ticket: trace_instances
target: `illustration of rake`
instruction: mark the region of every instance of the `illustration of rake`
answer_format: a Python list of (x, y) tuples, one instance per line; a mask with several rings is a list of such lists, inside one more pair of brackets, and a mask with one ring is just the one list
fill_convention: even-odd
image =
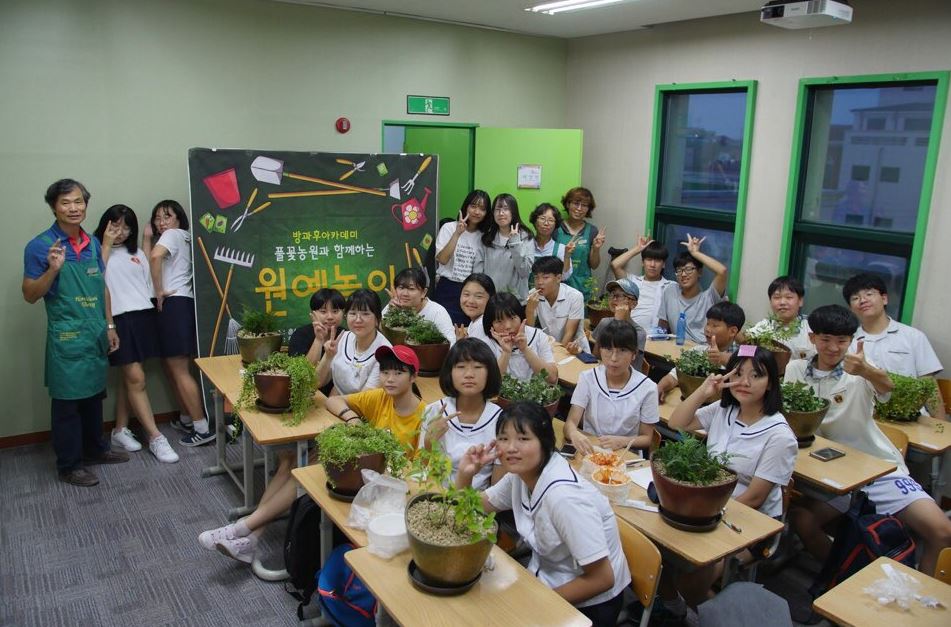
[[(214, 259), (229, 264), (229, 269), (222, 294), (222, 299), (215, 325), (212, 337), (212, 344), (209, 356), (214, 356), (214, 345), (217, 338), (221, 322), (227, 303), (227, 298), (235, 265), (239, 265), (243, 267), (252, 268), (254, 263), (255, 255), (237, 250), (223, 247), (217, 247), (214, 255)], [(228, 347), (226, 342), (226, 352)]]

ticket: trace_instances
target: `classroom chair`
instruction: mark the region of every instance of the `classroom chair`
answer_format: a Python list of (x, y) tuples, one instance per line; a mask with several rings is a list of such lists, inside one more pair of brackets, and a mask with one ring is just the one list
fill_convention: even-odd
[(640, 370), (643, 375), (649, 378), (650, 376), (651, 366), (645, 358), (641, 363)]
[(617, 523), (622, 547), (632, 578), (631, 587), (638, 600), (644, 608), (641, 616), (640, 627), (647, 627), (660, 578), (662, 567), (662, 559), (658, 548), (640, 531), (622, 519), (618, 518)]
[(788, 485), (781, 487), (782, 501), (782, 511), (781, 520), (784, 526), (777, 539), (761, 554), (753, 554), (751, 561), (744, 563), (735, 555), (727, 558), (723, 574), (720, 581), (721, 589), (726, 588), (733, 580), (744, 580), (750, 582), (756, 582), (758, 566), (762, 563), (767, 561), (777, 554), (789, 531), (789, 527), (786, 523), (787, 515), (794, 491), (794, 479), (791, 478)]
[(935, 571), (934, 577), (946, 584), (951, 585), (951, 547), (946, 547), (940, 552)]
[(945, 413), (951, 411), (951, 379), (943, 378), (936, 378), (936, 381), (941, 398), (945, 406)]
[(896, 427), (881, 423), (878, 425), (880, 429), (898, 450), (904, 459), (907, 452), (908, 444), (908, 435)]

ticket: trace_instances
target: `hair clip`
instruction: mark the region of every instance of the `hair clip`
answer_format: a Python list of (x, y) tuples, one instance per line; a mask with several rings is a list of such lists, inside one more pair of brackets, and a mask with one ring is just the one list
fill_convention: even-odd
[(757, 347), (754, 345), (748, 345), (744, 344), (739, 347), (737, 354), (740, 357), (754, 357)]

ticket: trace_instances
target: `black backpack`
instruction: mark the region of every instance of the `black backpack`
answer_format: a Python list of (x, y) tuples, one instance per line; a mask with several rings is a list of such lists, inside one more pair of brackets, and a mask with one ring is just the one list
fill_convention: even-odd
[(321, 511), (311, 498), (305, 494), (294, 501), (290, 510), (284, 545), (285, 568), (290, 578), (284, 583), (285, 590), (299, 602), (297, 613), (300, 620), (304, 620), (303, 609), (310, 601), (316, 589), (315, 575), (320, 569), (320, 523)]

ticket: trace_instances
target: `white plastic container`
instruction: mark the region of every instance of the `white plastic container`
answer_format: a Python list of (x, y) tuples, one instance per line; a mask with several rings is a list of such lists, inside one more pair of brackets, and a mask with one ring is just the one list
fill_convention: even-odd
[(400, 513), (390, 513), (373, 518), (370, 522), (367, 530), (370, 552), (388, 558), (393, 556), (409, 548), (409, 544), (405, 525), (404, 514)]
[[(630, 477), (623, 471), (615, 470), (608, 467), (604, 467), (594, 472), (590, 480), (612, 503), (618, 504), (626, 501), (632, 484)], [(601, 480), (607, 474), (612, 480), (611, 484), (605, 483)]]

